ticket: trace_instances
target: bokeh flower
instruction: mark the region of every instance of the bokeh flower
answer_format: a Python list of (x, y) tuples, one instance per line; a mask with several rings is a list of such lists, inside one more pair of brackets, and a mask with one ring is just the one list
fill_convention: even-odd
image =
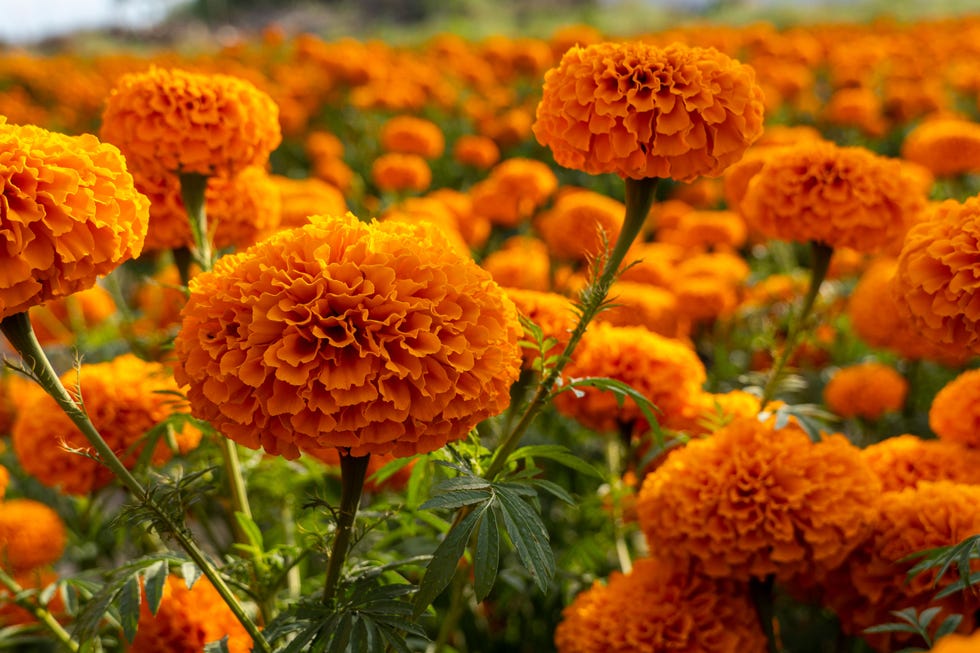
[(559, 653), (665, 653), (679, 651), (694, 653), (754, 653), (765, 650), (766, 643), (746, 585), (726, 579), (713, 579), (691, 573), (685, 568), (674, 568), (654, 558), (638, 559), (630, 573), (613, 572), (606, 583), (596, 582), (562, 611), (563, 619), (555, 631), (555, 644)]
[(481, 264), (499, 285), (510, 288), (521, 288), (543, 292), (551, 291), (551, 264), (546, 245), (538, 239), (524, 236), (515, 236), (508, 240), (497, 250), (488, 255)]
[(946, 177), (967, 173), (980, 172), (980, 124), (969, 120), (958, 118), (941, 118), (922, 122), (908, 133), (902, 145), (902, 156), (906, 159), (924, 166), (937, 176)]
[(943, 387), (935, 396), (929, 411), (929, 426), (943, 440), (974, 448), (980, 449), (980, 370), (969, 370), (962, 373)]
[(598, 314), (595, 320), (619, 326), (639, 326), (666, 337), (682, 339), (690, 335), (691, 323), (686, 314), (681, 308), (678, 296), (672, 291), (652, 285), (628, 281), (618, 281), (612, 285), (608, 296), (611, 306)]
[(377, 187), (384, 191), (404, 192), (408, 191), (421, 192), (429, 188), (432, 181), (432, 171), (424, 158), (414, 154), (406, 154), (393, 152), (380, 155), (371, 165), (371, 178)]
[(23, 498), (0, 501), (0, 564), (5, 570), (19, 572), (36, 568), (56, 562), (63, 554), (67, 540), (65, 525), (57, 513), (51, 508), (44, 504), (34, 500)]
[(705, 439), (695, 440), (669, 455), (666, 461), (646, 478), (636, 501), (640, 525), (653, 552), (680, 565), (695, 561), (699, 569), (711, 576), (746, 580), (774, 575), (779, 579), (836, 567), (869, 534), (875, 518), (874, 500), (880, 492), (880, 483), (855, 448), (841, 436), (829, 436), (817, 444), (794, 422), (776, 429), (773, 419), (737, 418)]
[(394, 152), (417, 155), (427, 159), (432, 159), (441, 156), (445, 148), (445, 138), (439, 126), (431, 121), (413, 116), (406, 115), (392, 117), (382, 126), (380, 134), (380, 142), (383, 149), (388, 152)]
[(399, 457), (431, 451), (465, 435), (478, 421), (502, 411), (509, 403), (509, 387), (519, 372), (521, 328), (512, 302), (471, 259), (454, 251), (437, 229), (425, 224), (363, 223), (350, 213), (345, 217), (318, 216), (305, 227), (283, 231), (241, 253), (220, 258), (213, 271), (194, 276), (175, 348), (177, 356), (176, 379), (187, 387), (193, 413), (243, 445), (294, 458), (302, 448), (347, 447), (354, 456), (391, 453)]
[(905, 378), (891, 366), (875, 362), (865, 362), (841, 368), (835, 372), (825, 386), (823, 392), (824, 401), (833, 412), (844, 418), (857, 417), (874, 420), (889, 412), (900, 411), (908, 393), (909, 385)]
[(98, 285), (61, 298), (53, 299), (41, 305), (32, 307), (29, 312), (33, 328), (39, 343), (43, 345), (58, 344), (69, 344), (75, 341), (79, 330), (84, 331), (98, 326), (111, 318), (118, 311), (113, 297), (106, 289)]
[(500, 160), (500, 149), (492, 139), (481, 135), (464, 135), (457, 138), (453, 146), (453, 158), (458, 162), (482, 170), (489, 169)]
[(315, 178), (295, 179), (279, 175), (270, 175), (271, 179), (279, 191), (281, 207), (280, 228), (288, 228), (300, 226), (308, 223), (309, 216), (320, 214), (344, 214), (348, 209), (346, 200), (342, 192), (336, 187), (320, 179)]
[(689, 181), (701, 175), (716, 176), (741, 157), (748, 146), (761, 135), (763, 128), (763, 92), (755, 81), (754, 70), (711, 48), (697, 48), (676, 44), (661, 48), (641, 42), (595, 44), (587, 47), (573, 47), (564, 54), (558, 66), (546, 72), (542, 99), (538, 106), (533, 131), (539, 142), (551, 149), (558, 164), (593, 174), (612, 173), (635, 179), (658, 177)]
[[(88, 416), (107, 443), (128, 467), (134, 466), (139, 459), (147, 432), (175, 412), (185, 409), (185, 405), (175, 394), (179, 389), (171, 374), (162, 364), (142, 361), (129, 353), (107, 362), (81, 365), (78, 371), (72, 370), (62, 376), (62, 383), (68, 388), (78, 387)], [(89, 451), (89, 442), (48, 394), (37, 393), (32, 396), (17, 417), (12, 434), (13, 448), (23, 469), (42, 483), (73, 495), (88, 494), (110, 483), (114, 476), (108, 468), (78, 451)], [(202, 433), (189, 425), (184, 425), (182, 429), (175, 429), (173, 437), (179, 451), (185, 452), (198, 446)], [(160, 466), (172, 457), (172, 451), (166, 437), (160, 437), (155, 443), (150, 462)]]
[(0, 275), (0, 318), (4, 318), (51, 299), (60, 298), (93, 286), (99, 276), (109, 273), (124, 261), (140, 255), (147, 229), (148, 201), (135, 190), (133, 179), (119, 150), (89, 135), (74, 137), (53, 133), (37, 127), (9, 125), (0, 120), (0, 177), (3, 181), (1, 226), (5, 236), (3, 271)]
[(515, 227), (530, 218), (551, 196), (558, 189), (558, 179), (547, 164), (534, 160), (514, 157), (507, 159), (493, 168), (486, 179), (476, 184), (470, 189), (474, 213), (484, 216), (494, 224), (506, 227)]
[(869, 445), (861, 450), (861, 455), (880, 479), (885, 492), (898, 491), (915, 486), (921, 481), (950, 481), (958, 483), (980, 484), (980, 450), (970, 449), (956, 442), (937, 440), (926, 440), (912, 434), (903, 434)]
[(616, 241), (622, 228), (625, 215), (625, 204), (598, 193), (584, 189), (563, 189), (552, 207), (538, 216), (534, 222), (535, 228), (547, 246), (553, 258), (577, 261), (584, 261), (604, 256)]
[(171, 173), (232, 176), (249, 166), (264, 166), (271, 152), (279, 145), (281, 138), (277, 107), (270, 97), (245, 80), (226, 75), (193, 73), (181, 70), (153, 67), (149, 71), (121, 76), (108, 98), (102, 118), (101, 137), (121, 148), (130, 166), (144, 174)]
[(966, 635), (950, 634), (939, 639), (931, 649), (929, 653), (972, 653), (980, 648), (980, 631), (977, 631), (970, 635)]

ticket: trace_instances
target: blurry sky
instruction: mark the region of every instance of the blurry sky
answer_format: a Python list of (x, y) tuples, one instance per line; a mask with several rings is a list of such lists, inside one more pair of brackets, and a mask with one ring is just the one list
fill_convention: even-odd
[(0, 40), (12, 43), (26, 43), (80, 29), (112, 26), (137, 27), (150, 25), (162, 18), (171, 7), (180, 4), (181, 0), (0, 0)]

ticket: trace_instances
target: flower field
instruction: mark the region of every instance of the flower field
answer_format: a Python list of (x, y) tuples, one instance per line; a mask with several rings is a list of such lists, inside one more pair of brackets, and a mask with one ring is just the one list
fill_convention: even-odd
[(847, 653), (980, 650), (980, 227), (980, 15), (952, 18), (777, 26), (697, 24), (626, 35), (572, 23), (543, 38), (441, 34), (411, 44), (287, 34), (276, 28), (214, 48), (40, 54), (13, 50), (0, 53), (0, 243), (0, 322), (5, 360), (0, 385), (0, 649), (16, 651), (470, 653)]

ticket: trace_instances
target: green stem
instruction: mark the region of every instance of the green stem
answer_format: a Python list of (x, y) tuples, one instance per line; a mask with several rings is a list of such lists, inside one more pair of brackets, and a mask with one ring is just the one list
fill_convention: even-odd
[(196, 262), (195, 257), (190, 248), (186, 247), (181, 247), (170, 250), (179, 275), (180, 282), (186, 292), (191, 276), (192, 265)]
[(194, 243), (191, 253), (203, 272), (209, 270), (213, 267), (213, 250), (211, 245), (205, 208), (205, 192), (208, 181), (208, 176), (195, 173), (179, 174), (181, 195), (189, 220)]
[(519, 421), (496, 449), (485, 477), (491, 480), (503, 470), (510, 455), (518, 445), (523, 435), (545, 404), (564, 367), (571, 360), (571, 356), (592, 320), (602, 309), (605, 299), (625, 257), (645, 222), (653, 201), (658, 179), (652, 178), (635, 180), (627, 178), (625, 184), (626, 213), (622, 229), (612, 251), (606, 260), (599, 276), (583, 293), (583, 309), (579, 320), (558, 360), (541, 383)]
[(188, 532), (174, 521), (153, 499), (139, 481), (132, 475), (98, 431), (82, 408), (65, 388), (37, 340), (26, 311), (6, 317), (0, 323), (0, 330), (22, 358), (30, 374), (54, 400), (82, 433), (96, 452), (101, 463), (107, 466), (128, 489), (138, 501), (152, 510), (182, 548), (211, 582), (246, 630), (252, 637), (257, 648), (264, 653), (271, 653), (270, 646), (216, 569), (209, 561)]
[(768, 653), (781, 653), (781, 647), (778, 641), (774, 622), (775, 616), (773, 595), (774, 577), (770, 575), (761, 580), (753, 578), (749, 583), (749, 592), (755, 606), (760, 626), (766, 636)]
[(13, 596), (13, 600), (17, 605), (31, 613), (38, 621), (44, 625), (65, 649), (74, 653), (80, 651), (80, 646), (45, 607), (25, 597), (17, 598), (24, 589), (10, 576), (0, 567), (0, 582)]
[(783, 347), (776, 359), (768, 378), (763, 392), (761, 405), (765, 408), (775, 395), (785, 367), (799, 345), (799, 341), (811, 312), (823, 281), (827, 273), (833, 252), (833, 247), (817, 242), (811, 242), (812, 254), (811, 276), (808, 291), (804, 299), (799, 315), (792, 318)]
[(323, 596), (323, 603), (330, 604), (335, 597), (340, 574), (349, 549), (354, 524), (357, 513), (370, 455), (354, 457), (341, 448), (340, 453), (341, 481), (342, 485), (340, 506), (338, 511), (335, 535), (328, 563)]
[[(624, 444), (619, 434), (610, 434), (607, 438), (606, 454), (610, 477), (610, 494), (612, 502), (613, 522), (616, 552), (621, 570), (625, 575), (632, 571), (632, 563), (630, 553), (625, 538), (625, 532), (623, 526), (623, 513), (622, 498), (624, 486), (622, 476), (622, 463), (624, 455)], [(625, 427), (629, 438), (629, 427)]]

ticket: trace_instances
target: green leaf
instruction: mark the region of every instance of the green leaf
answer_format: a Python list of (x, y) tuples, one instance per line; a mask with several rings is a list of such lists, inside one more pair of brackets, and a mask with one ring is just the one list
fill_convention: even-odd
[(258, 552), (264, 552), (264, 539), (261, 530), (251, 517), (242, 512), (236, 511), (234, 517), (248, 540), (250, 545)]
[(489, 498), (484, 504), (475, 508), (450, 530), (437, 548), (427, 567), (414, 600), (414, 618), (418, 618), (441, 592), (448, 586), (456, 572), (459, 560), (464, 553), (466, 545), (478, 521), (493, 501)]
[(937, 629), (934, 635), (934, 640), (937, 640), (956, 631), (963, 619), (963, 615), (957, 614), (951, 614), (943, 621)]
[(494, 510), (485, 510), (477, 531), (476, 550), (474, 560), (474, 587), (477, 601), (483, 601), (492, 589), (496, 578), (499, 564), (500, 534)]
[(201, 576), (202, 572), (198, 566), (194, 563), (189, 561), (181, 564), (181, 574), (185, 582), (187, 589), (193, 589), (193, 586)]
[(228, 642), (229, 637), (226, 635), (220, 640), (206, 643), (203, 649), (204, 653), (229, 653)]
[(531, 575), (542, 592), (547, 591), (555, 572), (555, 562), (554, 555), (549, 543), (549, 537), (545, 526), (539, 514), (532, 509), (520, 496), (505, 488), (497, 488), (498, 501), (494, 504), (500, 508), (500, 515), (503, 519), (505, 528), (518, 554), (519, 559)]
[(329, 647), (326, 650), (330, 653), (346, 653), (351, 641), (351, 634), (353, 626), (354, 616), (350, 613), (343, 613), (340, 618), (340, 621), (330, 641)]
[(437, 509), (455, 509), (467, 505), (477, 504), (485, 501), (489, 499), (491, 494), (485, 489), (483, 490), (461, 490), (443, 494), (433, 497), (428, 500), (420, 506), (420, 510)]
[(169, 574), (169, 565), (164, 561), (160, 561), (147, 568), (144, 572), (144, 578), (145, 580), (144, 589), (146, 596), (147, 604), (151, 614), (156, 615), (158, 609), (162, 598), (166, 579)]
[(655, 434), (659, 432), (659, 421), (654, 412), (662, 412), (647, 397), (624, 382), (617, 379), (602, 377), (586, 377), (571, 380), (558, 391), (574, 391), (581, 387), (594, 387), (598, 389), (613, 392), (617, 397), (620, 406), (627, 397), (634, 401)]
[(390, 461), (372, 474), (368, 480), (376, 484), (382, 484), (402, 469), (410, 464), (419, 458), (419, 456), (408, 456), (410, 457), (397, 458)]
[(564, 466), (594, 478), (601, 479), (603, 475), (595, 467), (577, 456), (564, 446), (550, 444), (548, 445), (531, 445), (522, 447), (514, 451), (508, 458), (508, 462), (518, 461), (527, 458), (543, 458), (552, 460)]
[(543, 479), (535, 479), (531, 481), (534, 486), (546, 491), (558, 499), (570, 505), (576, 505), (575, 499), (565, 489), (553, 482)]
[(120, 622), (127, 641), (131, 643), (135, 637), (140, 616), (141, 591), (138, 574), (133, 574), (124, 582), (119, 594), (119, 608)]

